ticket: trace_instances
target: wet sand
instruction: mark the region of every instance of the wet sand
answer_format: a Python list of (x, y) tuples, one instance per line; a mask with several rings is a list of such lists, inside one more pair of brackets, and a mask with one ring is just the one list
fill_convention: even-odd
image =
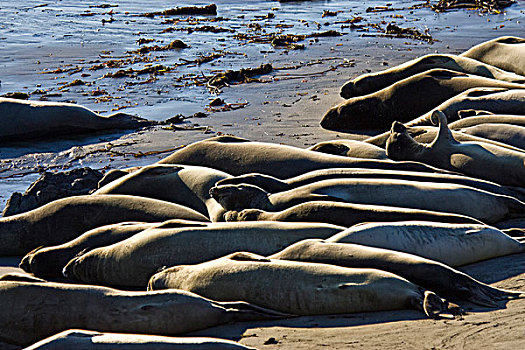
[[(299, 69), (274, 71), (261, 77), (266, 83), (243, 84), (224, 88), (219, 97), (229, 103), (248, 102), (247, 107), (227, 112), (208, 112), (207, 118), (191, 118), (176, 126), (190, 130), (167, 130), (165, 125), (129, 133), (103, 134), (80, 138), (12, 144), (0, 147), (0, 207), (13, 191), (22, 191), (37, 178), (39, 169), (49, 169), (55, 171), (82, 166), (104, 169), (150, 164), (169, 154), (169, 150), (215, 135), (230, 134), (258, 141), (274, 142), (306, 147), (321, 141), (341, 137), (361, 139), (367, 135), (334, 133), (319, 128), (319, 121), (326, 109), (343, 100), (338, 96), (339, 87), (347, 80), (367, 71), (377, 71), (428, 53), (459, 53), (480, 42), (504, 35), (525, 36), (525, 4), (521, 2), (508, 10), (506, 15), (480, 15), (474, 11), (459, 11), (437, 15), (426, 9), (367, 14), (362, 3), (346, 1), (343, 14), (325, 19), (335, 29), (335, 20), (360, 15), (371, 21), (392, 20), (392, 15), (403, 15), (404, 19), (394, 19), (406, 27), (429, 28), (431, 35), (440, 41), (433, 44), (409, 39), (363, 37), (361, 32), (342, 29), (347, 35), (331, 38), (320, 38), (318, 42), (306, 43), (307, 49), (287, 52), (260, 45), (248, 45), (246, 57), (242, 60), (235, 54), (210, 66), (194, 67), (210, 74), (215, 70), (255, 66), (270, 61), (274, 66), (299, 65)], [(213, 328), (199, 333), (238, 340), (242, 343), (264, 349), (306, 348), (427, 349), (521, 348), (525, 343), (524, 300), (509, 301), (506, 309), (488, 311), (476, 307), (460, 320), (427, 320), (417, 311), (401, 311), (338, 316), (304, 317), (276, 322), (242, 323)], [(61, 40), (45, 42), (34, 50), (32, 45), (40, 39), (28, 34), (22, 37), (25, 45), (13, 43), (11, 37), (0, 40), (0, 47), (11, 50), (0, 59), (1, 93), (12, 91), (33, 91), (39, 85), (56, 93), (59, 85), (47, 75), (37, 75), (38, 71), (55, 69), (64, 64), (90, 60), (100, 56), (102, 50), (108, 50), (108, 38), (98, 42), (87, 39), (81, 48), (62, 32)], [(95, 87), (106, 89), (128, 101), (136, 101), (140, 104), (121, 111), (157, 120), (163, 120), (179, 113), (189, 116), (196, 112), (205, 111), (209, 101), (215, 97), (202, 87), (177, 88), (172, 86), (172, 77), (165, 76), (150, 85), (121, 87), (122, 81), (92, 78), (99, 85), (74, 87), (49, 100), (74, 100), (102, 113), (110, 113), (111, 103), (96, 103), (87, 93)], [(484, 282), (510, 289), (525, 290), (525, 254), (490, 260), (465, 269)], [(125, 28), (124, 21), (100, 25), (100, 20), (110, 15), (93, 16), (94, 29), (108, 30), (107, 36), (115, 35), (115, 43), (111, 45), (115, 56), (133, 47), (136, 37), (125, 39), (127, 34), (135, 32), (132, 28), (124, 32), (112, 31), (112, 24)], [(276, 22), (281, 14), (289, 21), (297, 6), (271, 1), (252, 11), (241, 11), (242, 1), (237, 3), (236, 16), (245, 15), (244, 24), (257, 15), (267, 14), (275, 6)], [(337, 10), (342, 1), (313, 1), (303, 5), (306, 13), (310, 5), (315, 9), (317, 18), (307, 17), (311, 23), (319, 17), (322, 9)], [(0, 273), (17, 271), (15, 258), (0, 258)], [(70, 81), (77, 76), (67, 74), (59, 78), (59, 82)], [(170, 8), (172, 4), (157, 1), (152, 6), (162, 4), (161, 8)], [(210, 35), (214, 44), (221, 43), (220, 37)], [(114, 10), (124, 16), (124, 4)], [(180, 57), (167, 57), (164, 62), (174, 62)], [(374, 1), (367, 5), (380, 6), (386, 3)], [(394, 2), (394, 7), (410, 4), (406, 2)], [(217, 2), (220, 17), (227, 14), (220, 12), (222, 2)], [(159, 26), (147, 34), (158, 34)], [(148, 156), (141, 156), (147, 152), (158, 152)], [(54, 57), (47, 56), (51, 51), (56, 53)], [(319, 64), (303, 65), (320, 60)], [(190, 50), (188, 57), (197, 54)]]

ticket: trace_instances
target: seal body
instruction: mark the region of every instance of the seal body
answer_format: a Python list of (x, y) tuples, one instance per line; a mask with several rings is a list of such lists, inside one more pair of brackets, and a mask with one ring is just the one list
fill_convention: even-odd
[(82, 106), (68, 103), (33, 101), (28, 101), (6, 98), (0, 98), (0, 118), (2, 125), (0, 132), (0, 142), (33, 139), (61, 135), (68, 135), (86, 133), (102, 130), (117, 129), (132, 129), (152, 125), (153, 122), (140, 118), (122, 113), (118, 113), (107, 117), (103, 117)]
[(327, 242), (342, 243), (352, 243), (399, 251), (417, 255), (433, 260), (438, 261), (450, 266), (460, 266), (500, 256), (523, 252), (524, 248), (523, 244), (497, 229), (487, 225), (459, 224), (449, 224), (433, 222), (427, 222), (407, 221), (407, 222), (373, 223), (358, 224), (328, 239)]
[(332, 243), (315, 239), (308, 239), (296, 243), (267, 258), (272, 259), (287, 260), (331, 264), (344, 267), (363, 268), (372, 268), (393, 273), (427, 289), (431, 290), (448, 299), (455, 300), (467, 300), (485, 306), (493, 307), (497, 306), (496, 301), (517, 296), (521, 293), (515, 293), (498, 289), (480, 282), (463, 273), (438, 262), (420, 257), (416, 255), (385, 249), (349, 243)]
[(423, 289), (391, 273), (373, 269), (360, 269), (346, 268), (332, 265), (268, 259), (252, 253), (240, 252), (215, 260), (196, 265), (176, 266), (153, 275), (149, 283), (149, 290), (176, 288), (195, 292), (206, 296), (225, 301), (238, 299), (255, 301), (262, 305), (270, 305), (277, 310), (302, 315), (335, 314), (413, 308), (420, 309), (424, 298)]
[(378, 169), (390, 169), (435, 172), (441, 170), (413, 162), (393, 162), (386, 160), (367, 160), (324, 154), (284, 145), (250, 141), (245, 139), (229, 136), (221, 136), (194, 143), (176, 152), (159, 162), (161, 164), (184, 164), (208, 167), (222, 171), (232, 175), (238, 175), (255, 172), (274, 176), (281, 179), (299, 175), (313, 170), (337, 167), (362, 167)]
[(465, 56), (461, 56), (445, 54), (430, 54), (409, 61), (402, 64), (379, 72), (364, 74), (344, 84), (341, 88), (340, 95), (346, 99), (357, 96), (369, 94), (387, 87), (399, 81), (420, 73), (437, 68), (446, 69), (458, 72), (470, 74), (498, 80), (516, 83), (525, 83), (525, 77), (520, 75), (505, 71), (493, 66)]
[(221, 215), (220, 207), (209, 195), (209, 189), (214, 186), (217, 181), (230, 177), (229, 174), (213, 169), (204, 167), (196, 166), (161, 164), (142, 167), (141, 169), (119, 178), (98, 189), (94, 194), (123, 194), (140, 196), (162, 200), (183, 205), (199, 212), (213, 219)]
[(475, 59), (482, 62), (495, 66), (510, 72), (514, 72), (517, 74), (525, 75), (525, 39), (518, 37), (508, 36), (504, 36), (480, 44), (473, 47), (460, 55), (461, 56)]
[(409, 220), (423, 220), (456, 223), (481, 223), (480, 221), (466, 216), (448, 213), (399, 207), (395, 207), (380, 205), (370, 205), (323, 201), (311, 201), (291, 207), (287, 209), (277, 212), (270, 212), (257, 209), (246, 209), (239, 211), (229, 211), (224, 214), (224, 221), (270, 221), (293, 222), (321, 222), (344, 226), (348, 227), (363, 222), (380, 222), (386, 220), (398, 221)]
[(102, 287), (56, 283), (36, 283), (1, 281), (0, 286), (0, 339), (5, 342), (23, 346), (27, 346), (46, 337), (71, 328), (96, 329), (106, 332), (113, 332), (168, 335), (174, 335), (198, 330), (233, 321), (281, 317), (284, 315), (244, 303), (221, 304), (188, 292), (177, 290), (154, 292), (128, 292)]
[(324, 153), (357, 158), (376, 159), (388, 159), (384, 149), (365, 142), (353, 140), (332, 140), (318, 143), (314, 146), (307, 148), (310, 150)]
[[(493, 140), (503, 143), (525, 150), (525, 127), (510, 124), (494, 123), (485, 123), (468, 127), (458, 130), (462, 133)], [(523, 121), (525, 121), (525, 116), (522, 116)]]
[(465, 90), (476, 87), (491, 87), (515, 89), (525, 89), (523, 84), (506, 82), (442, 69), (434, 69), (411, 76), (381, 90), (367, 95), (351, 98), (332, 108), (324, 115), (320, 123), (323, 128), (330, 130), (388, 130), (393, 121), (408, 122), (418, 117)]
[(23, 255), (40, 246), (45, 246), (61, 244), (69, 241), (94, 228), (109, 224), (135, 220), (149, 222), (160, 222), (171, 219), (177, 218), (198, 221), (209, 221), (205, 216), (189, 208), (168, 202), (135, 196), (118, 195), (88, 196), (76, 196), (57, 200), (28, 212), (0, 219), (0, 255)]
[(352, 179), (337, 179), (320, 181), (282, 192), (271, 194), (253, 185), (227, 185), (217, 186), (211, 189), (211, 194), (226, 210), (259, 209), (270, 211), (280, 211), (308, 201), (326, 201), (391, 206), (452, 213), (469, 216), (487, 223), (493, 223), (509, 217), (525, 214), (525, 204), (514, 198), (498, 195), (457, 184), (421, 182), (387, 179), (366, 179), (354, 178)]
[(387, 142), (386, 149), (388, 156), (393, 159), (402, 160), (416, 160), (449, 170), (459, 172), (467, 175), (510, 186), (525, 187), (525, 152), (512, 150), (487, 143), (467, 142), (458, 142), (448, 128), (446, 115), (437, 109), (433, 114), (439, 121), (440, 129), (435, 139), (429, 144), (421, 144), (412, 139), (402, 124), (394, 123), (391, 130), (391, 134)]
[(198, 337), (173, 337), (152, 335), (136, 334), (110, 333), (105, 333), (76, 329), (65, 331), (40, 341), (26, 348), (28, 350), (67, 350), (71, 349), (82, 350), (96, 349), (101, 350), (120, 349), (159, 350), (179, 349), (184, 350), (232, 350), (253, 349), (232, 341), (214, 338)]
[(83, 282), (119, 286), (132, 286), (145, 287), (150, 276), (160, 268), (167, 266), (198, 263), (217, 258), (236, 251), (247, 250), (266, 255), (274, 253), (293, 243), (306, 238), (327, 238), (338, 232), (342, 231), (345, 227), (323, 224), (264, 222), (248, 222), (244, 223), (216, 223), (200, 226), (183, 228), (160, 227), (147, 230), (128, 239), (110, 246), (98, 248), (72, 259), (63, 270), (67, 276)]

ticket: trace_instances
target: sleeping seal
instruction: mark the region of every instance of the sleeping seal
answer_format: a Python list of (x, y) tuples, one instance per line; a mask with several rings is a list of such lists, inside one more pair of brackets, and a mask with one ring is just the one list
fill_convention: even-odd
[(155, 124), (150, 121), (123, 113), (116, 113), (107, 117), (103, 117), (83, 106), (67, 103), (32, 101), (26, 101), (8, 98), (0, 98), (0, 120), (2, 124), (0, 131), (0, 142), (32, 139), (86, 133), (90, 133), (94, 131), (116, 129), (134, 129)]
[(519, 37), (505, 36), (488, 41), (482, 43), (473, 47), (460, 55), (462, 57), (472, 58), (478, 61), (486, 63), (517, 74), (525, 75), (525, 39)]
[(104, 194), (123, 194), (140, 196), (162, 200), (186, 206), (201, 213), (206, 216), (210, 217), (212, 221), (223, 214), (222, 208), (209, 196), (209, 190), (218, 181), (230, 177), (230, 175), (224, 172), (206, 167), (195, 166), (164, 164), (157, 164), (155, 165), (145, 166), (138, 170), (115, 180), (111, 182), (94, 192), (95, 195)]
[(28, 350), (69, 350), (73, 349), (78, 350), (109, 349), (162, 350), (178, 349), (181, 350), (244, 350), (253, 349), (232, 341), (223, 339), (202, 337), (173, 337), (152, 335), (136, 334), (112, 333), (105, 333), (76, 329), (61, 332), (53, 336), (40, 341), (25, 349)]
[(449, 128), (452, 130), (460, 130), (479, 125), (486, 124), (509, 124), (511, 125), (525, 127), (525, 115), (515, 115), (493, 114), (489, 112), (482, 111), (483, 114), (478, 114), (474, 116), (465, 117), (458, 120), (449, 124)]
[(140, 333), (145, 334), (174, 335), (198, 330), (234, 321), (241, 321), (270, 318), (281, 318), (285, 315), (243, 302), (227, 303), (216, 302), (188, 292), (177, 290), (154, 292), (127, 292), (104, 287), (55, 283), (36, 283), (1, 281), (0, 286), (0, 341), (21, 346), (27, 346), (46, 337), (71, 328), (94, 329), (105, 332)]
[(155, 227), (168, 224), (174, 228), (178, 225), (181, 227), (189, 227), (202, 225), (202, 222), (190, 221), (175, 219), (162, 223), (137, 223), (132, 222), (107, 225), (88, 231), (75, 239), (60, 245), (38, 248), (30, 252), (23, 257), (19, 267), (27, 272), (32, 273), (36, 276), (47, 278), (52, 277), (62, 277), (62, 270), (67, 263), (77, 255), (81, 253), (85, 253), (96, 248), (110, 245), (121, 241), (149, 228)]
[(410, 162), (394, 162), (387, 160), (369, 160), (330, 155), (306, 150), (295, 147), (277, 144), (258, 142), (252, 142), (248, 140), (231, 136), (219, 136), (194, 143), (176, 152), (162, 160), (157, 164), (183, 164), (203, 166), (223, 171), (232, 175), (239, 175), (254, 172), (266, 174), (280, 178), (287, 178), (299, 175), (309, 171), (326, 168), (341, 167), (349, 168), (360, 167), (379, 169), (390, 169), (435, 172), (440, 172), (440, 170), (421, 164)]
[(272, 259), (287, 260), (331, 264), (344, 267), (363, 268), (372, 268), (393, 273), (429, 290), (433, 291), (446, 298), (454, 301), (459, 300), (466, 300), (483, 306), (496, 307), (496, 301), (503, 300), (519, 296), (520, 292), (512, 292), (503, 290), (484, 284), (461, 272), (451, 268), (441, 263), (410, 254), (396, 251), (349, 243), (333, 243), (316, 239), (308, 239), (296, 243), (267, 258)]
[(258, 209), (246, 209), (239, 211), (229, 211), (224, 214), (224, 220), (229, 222), (238, 221), (269, 221), (292, 222), (320, 222), (349, 227), (362, 222), (400, 221), (407, 220), (421, 220), (454, 223), (476, 223), (480, 224), (481, 222), (469, 217), (455, 214), (432, 211), (389, 206), (356, 204), (324, 201), (311, 201), (291, 207), (287, 209), (277, 212), (269, 212)]
[(40, 246), (45, 246), (61, 244), (72, 240), (88, 230), (105, 225), (133, 220), (149, 222), (161, 222), (166, 220), (178, 218), (196, 221), (209, 221), (206, 217), (190, 208), (167, 202), (141, 197), (122, 195), (107, 195), (93, 196), (87, 195), (60, 199), (28, 212), (0, 219), (0, 256), (7, 255), (23, 255)]
[(491, 87), (515, 89), (525, 89), (525, 84), (511, 83), (443, 69), (433, 69), (428, 71), (411, 76), (381, 90), (367, 95), (351, 98), (332, 108), (324, 115), (320, 123), (323, 128), (330, 130), (388, 130), (393, 121), (408, 122), (412, 120), (465, 90), (476, 87)]
[(360, 141), (345, 139), (341, 140), (336, 140), (324, 141), (308, 148), (310, 150), (328, 154), (359, 158), (374, 159), (389, 159), (386, 155), (385, 150), (372, 144)]
[(280, 211), (308, 201), (326, 201), (391, 206), (459, 214), (471, 217), (487, 223), (494, 223), (507, 218), (525, 215), (525, 204), (514, 198), (490, 193), (466, 186), (448, 183), (436, 183), (389, 179), (357, 178), (350, 179), (336, 179), (319, 181), (286, 191), (271, 194), (256, 186), (243, 184), (237, 185), (225, 185), (213, 187), (210, 191), (211, 196), (227, 210), (258, 209), (269, 211)]
[(103, 247), (92, 250), (71, 260), (64, 269), (64, 274), (68, 277), (87, 283), (120, 286), (129, 286), (146, 287), (149, 277), (162, 267), (183, 264), (192, 264), (210, 260), (241, 250), (249, 250), (266, 255), (272, 254), (291, 244), (306, 238), (327, 238), (345, 229), (339, 226), (317, 223), (247, 222), (242, 223), (211, 223), (204, 226), (172, 228), (168, 225), (152, 228), (137, 234), (130, 238), (107, 247)]
[(341, 88), (340, 93), (341, 97), (347, 99), (353, 97), (369, 94), (387, 87), (399, 81), (431, 69), (440, 68), (479, 76), (499, 80), (515, 83), (525, 83), (525, 77), (520, 75), (505, 71), (485, 63), (467, 57), (447, 54), (430, 54), (409, 61), (402, 64), (379, 72), (364, 74), (356, 78), (345, 83)]
[(435, 139), (429, 144), (422, 144), (415, 141), (408, 133), (403, 124), (397, 122), (393, 123), (390, 136), (387, 141), (386, 148), (387, 155), (393, 160), (414, 160), (430, 164), (434, 166), (505, 185), (523, 187), (525, 186), (525, 153), (511, 150), (486, 143), (464, 142), (457, 142), (447, 126), (447, 118), (443, 112), (436, 110), (432, 115), (439, 123), (439, 131)]
[(264, 307), (270, 305), (278, 311), (300, 315), (338, 314), (414, 308), (423, 311), (429, 316), (434, 316), (447, 311), (448, 303), (433, 293), (425, 290), (396, 275), (381, 270), (348, 268), (331, 265), (280, 260), (273, 260), (251, 253), (239, 252), (215, 260), (195, 265), (176, 266), (160, 272), (152, 276), (148, 286), (149, 290), (176, 288), (193, 292), (222, 301), (241, 300), (257, 302)]
[(460, 266), (500, 256), (524, 252), (525, 245), (516, 240), (497, 229), (487, 225), (465, 224), (450, 224), (430, 222), (406, 221), (408, 222), (372, 223), (358, 224), (327, 239), (328, 242), (337, 243), (352, 243), (399, 251), (417, 255), (429, 259), (441, 262), (450, 266)]
[[(519, 148), (525, 151), (525, 127), (516, 125), (499, 123), (479, 123), (481, 124), (463, 128), (457, 130), (462, 133), (493, 140)], [(525, 122), (525, 116), (522, 116), (523, 121)]]

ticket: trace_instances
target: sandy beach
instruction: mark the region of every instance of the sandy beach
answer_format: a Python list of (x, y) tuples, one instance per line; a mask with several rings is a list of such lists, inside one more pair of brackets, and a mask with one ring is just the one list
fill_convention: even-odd
[[(141, 130), (44, 141), (20, 142), (0, 145), (0, 204), (2, 208), (13, 191), (23, 192), (42, 170), (61, 171), (83, 166), (106, 170), (154, 163), (184, 145), (217, 135), (230, 134), (256, 141), (275, 142), (306, 148), (320, 141), (341, 138), (365, 139), (368, 135), (363, 133), (347, 134), (332, 132), (319, 128), (320, 118), (328, 108), (342, 101), (338, 90), (344, 82), (365, 72), (378, 71), (428, 53), (459, 53), (483, 41), (506, 35), (525, 37), (525, 1), (519, 1), (500, 15), (463, 10), (437, 14), (428, 8), (408, 9), (413, 3), (409, 1), (389, 2), (396, 11), (366, 12), (368, 6), (385, 6), (386, 2), (328, 1), (294, 2), (260, 1), (249, 3), (238, 1), (217, 1), (218, 16), (231, 18), (214, 24), (236, 32), (213, 33), (178, 31), (159, 34), (167, 25), (157, 18), (152, 19), (135, 16), (140, 13), (173, 7), (169, 1), (156, 1), (143, 5), (131, 0), (119, 2), (119, 6), (105, 9), (90, 7), (98, 2), (87, 1), (80, 6), (73, 1), (50, 1), (45, 7), (38, 1), (27, 1), (22, 5), (2, 5), (0, 13), (10, 18), (0, 34), (0, 47), (3, 53), (0, 59), (0, 94), (46, 90), (46, 94), (30, 94), (33, 101), (49, 94), (48, 101), (74, 101), (103, 114), (126, 105), (121, 111), (161, 122), (180, 113), (187, 117), (181, 124), (157, 126)], [(197, 334), (231, 339), (262, 349), (400, 349), (498, 349), (521, 348), (525, 345), (525, 299), (511, 301), (496, 311), (465, 304), (468, 314), (456, 320), (429, 320), (416, 310), (332, 316), (302, 317), (280, 321), (231, 324), (202, 331)], [(186, 51), (157, 53), (148, 57), (159, 59), (126, 66), (135, 68), (158, 63), (168, 66), (220, 49), (229, 53), (210, 63), (178, 67), (173, 73), (160, 75), (148, 83), (149, 76), (117, 79), (101, 77), (117, 69), (87, 70), (94, 62), (126, 57), (126, 51), (137, 49), (136, 39), (153, 38), (164, 45), (177, 37), (192, 46)], [(525, 253), (491, 260), (461, 268), (475, 278), (502, 288), (525, 291)], [(269, 32), (282, 28), (291, 33), (302, 34), (336, 29), (345, 35), (304, 40), (305, 50), (277, 49), (268, 44), (246, 43), (232, 38), (235, 34), (246, 29), (249, 23), (258, 23)], [(201, 75), (209, 77), (223, 70), (257, 66), (270, 62), (275, 69), (257, 78), (261, 81), (224, 87), (219, 95), (210, 93), (202, 84), (183, 84)], [(401, 26), (427, 30), (436, 41), (432, 43), (413, 39), (381, 37), (376, 30), (361, 31), (344, 27), (343, 21), (362, 15), (366, 24), (395, 22)], [(0, 274), (17, 271), (18, 258), (0, 258)], [(225, 111), (209, 107), (209, 102), (218, 96), (236, 109)], [(39, 74), (67, 67), (81, 67), (76, 73)], [(107, 91), (108, 100), (102, 101), (91, 94), (94, 89)], [(46, 17), (70, 29), (60, 28), (54, 33)], [(75, 79), (83, 79), (87, 84), (61, 88)], [(339, 12), (334, 17), (321, 17), (325, 10)], [(205, 5), (209, 3), (184, 1), (176, 4)], [(190, 117), (196, 112), (206, 112), (205, 118)], [(96, 13), (84, 17), (80, 13)]]

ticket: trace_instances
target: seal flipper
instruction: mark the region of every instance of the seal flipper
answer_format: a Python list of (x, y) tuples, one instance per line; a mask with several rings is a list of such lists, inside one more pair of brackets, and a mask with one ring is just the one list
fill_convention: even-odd
[(298, 316), (293, 314), (284, 313), (274, 310), (265, 308), (249, 303), (243, 301), (233, 302), (218, 302), (214, 301), (213, 303), (225, 308), (227, 312), (233, 313), (234, 321), (246, 321), (266, 319), (279, 319), (293, 317)]
[(439, 130), (434, 140), (431, 144), (431, 147), (440, 143), (458, 143), (454, 138), (451, 131), (448, 127), (448, 123), (446, 115), (442, 112), (436, 109), (431, 116), (431, 121), (434, 125), (439, 124)]
[(431, 318), (445, 317), (449, 318), (457, 315), (461, 315), (465, 312), (457, 305), (449, 302), (441, 298), (436, 294), (430, 291), (424, 291), (424, 299), (422, 305), (423, 310), (426, 315)]

